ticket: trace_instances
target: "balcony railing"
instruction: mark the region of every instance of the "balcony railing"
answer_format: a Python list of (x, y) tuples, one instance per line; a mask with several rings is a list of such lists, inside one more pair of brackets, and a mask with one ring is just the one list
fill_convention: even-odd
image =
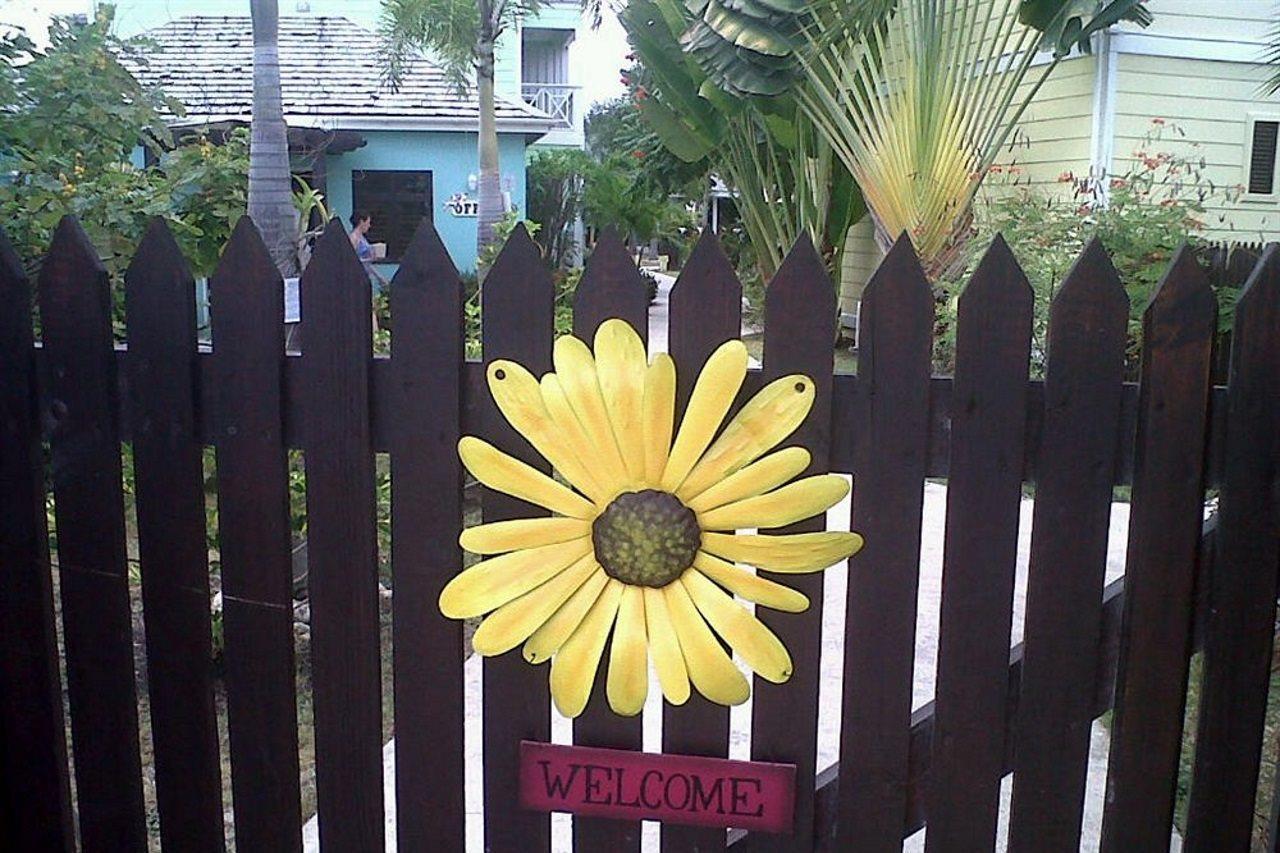
[(522, 86), (523, 101), (553, 117), (559, 126), (569, 128), (574, 126), (574, 103), (576, 93), (580, 87), (567, 84), (529, 83)]

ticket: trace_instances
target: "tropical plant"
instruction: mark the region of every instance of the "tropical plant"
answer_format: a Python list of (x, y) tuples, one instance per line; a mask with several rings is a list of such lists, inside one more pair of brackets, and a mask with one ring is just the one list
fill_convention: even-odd
[(582, 149), (557, 147), (530, 150), (526, 169), (527, 189), (526, 194), (529, 217), (542, 225), (541, 242), (546, 259), (553, 269), (565, 268), (571, 261), (577, 249), (573, 236), (573, 227), (581, 212), (584, 178), (585, 174), (595, 163)]
[(298, 273), (297, 243), (298, 214), (293, 202), (287, 133), (282, 104), (278, 40), (278, 0), (250, 0), (253, 37), (253, 79), (248, 210), (281, 274), (287, 277)]
[[(695, 4), (699, 21), (684, 32), (683, 45), (723, 93), (757, 96), (791, 92), (816, 133), (858, 182), (872, 216), (878, 241), (885, 247), (902, 232), (910, 234), (928, 272), (939, 276), (954, 262), (971, 230), (973, 200), (979, 186), (1028, 105), (1058, 63), (1075, 47), (1087, 51), (1091, 34), (1122, 19), (1145, 25), (1152, 19), (1141, 0), (825, 0), (810, 4), (778, 0), (743, 5), (729, 0), (701, 0)], [(1048, 51), (1049, 62), (1036, 64), (1041, 51)]]
[(479, 107), (477, 201), (478, 205), (477, 254), (495, 239), (495, 226), (504, 213), (495, 108), (495, 45), (501, 34), (514, 27), (521, 15), (537, 13), (540, 0), (384, 0), (380, 28), (382, 36), (382, 58), (388, 79), (396, 86), (421, 50), (428, 52), (460, 89), (468, 88), (474, 74)]
[(737, 193), (737, 206), (752, 243), (759, 276), (768, 281), (797, 238), (806, 233), (828, 260), (829, 270), (837, 271), (846, 231), (863, 213), (862, 199), (850, 174), (791, 95), (768, 98), (736, 98), (716, 88), (695, 54), (682, 54), (681, 39), (696, 29), (699, 20), (688, 5), (677, 0), (632, 0), (619, 15), (638, 60), (636, 100), (639, 110), (664, 146), (687, 163), (703, 160)]

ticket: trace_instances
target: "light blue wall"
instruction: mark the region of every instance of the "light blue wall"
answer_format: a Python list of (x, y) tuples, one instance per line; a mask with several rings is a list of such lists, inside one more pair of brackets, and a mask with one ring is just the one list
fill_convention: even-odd
[[(475, 269), (477, 221), (476, 217), (455, 217), (443, 205), (454, 193), (465, 192), (474, 199), (475, 191), (468, 188), (468, 176), (478, 171), (477, 134), (465, 132), (369, 131), (363, 133), (368, 142), (364, 147), (340, 155), (330, 156), (327, 161), (327, 197), (331, 210), (346, 223), (352, 211), (352, 170), (430, 170), (433, 174), (433, 217), (435, 226), (458, 269), (465, 272)], [(525, 144), (523, 134), (501, 134), (499, 138), (502, 182), (518, 211), (525, 211)], [(385, 274), (390, 275), (395, 266), (387, 264)]]

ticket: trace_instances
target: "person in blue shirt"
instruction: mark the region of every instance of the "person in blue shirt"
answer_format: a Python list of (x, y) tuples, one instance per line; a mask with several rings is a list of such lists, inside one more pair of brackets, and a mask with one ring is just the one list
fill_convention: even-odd
[(371, 215), (367, 211), (357, 210), (352, 213), (350, 219), (352, 226), (350, 238), (353, 247), (367, 274), (370, 278), (371, 284), (376, 282), (377, 286), (384, 288), (388, 285), (388, 281), (374, 266), (374, 250), (366, 236), (372, 225)]

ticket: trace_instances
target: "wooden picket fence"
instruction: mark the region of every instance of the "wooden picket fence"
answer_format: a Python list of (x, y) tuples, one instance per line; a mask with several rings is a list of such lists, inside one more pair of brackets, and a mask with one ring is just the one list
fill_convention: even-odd
[[(804, 371), (818, 382), (818, 403), (796, 439), (812, 451), (814, 466), (855, 475), (852, 525), (868, 543), (849, 568), (839, 765), (816, 767), (822, 576), (789, 578), (814, 604), (804, 615), (763, 613), (795, 657), (795, 676), (784, 686), (754, 682), (751, 757), (798, 766), (795, 833), (781, 837), (664, 825), (662, 850), (899, 850), (904, 837), (927, 824), (927, 850), (965, 853), (994, 848), (1001, 778), (1013, 772), (1008, 848), (1025, 852), (1078, 850), (1091, 721), (1114, 707), (1102, 850), (1147, 852), (1168, 846), (1191, 650), (1202, 647), (1205, 660), (1185, 850), (1235, 851), (1249, 848), (1272, 654), (1280, 544), (1280, 251), (1264, 254), (1238, 303), (1227, 387), (1209, 384), (1216, 300), (1190, 252), (1179, 254), (1145, 315), (1141, 383), (1123, 382), (1127, 298), (1103, 249), (1088, 247), (1052, 302), (1047, 376), (1028, 380), (1032, 293), (1005, 243), (997, 239), (960, 299), (955, 377), (930, 376), (935, 299), (905, 238), (892, 249), (866, 288), (858, 375), (833, 375), (834, 292), (813, 249), (798, 244), (767, 290), (763, 369), (750, 375), (744, 396), (775, 376)], [(153, 223), (124, 279), (128, 348), (113, 347), (108, 277), (77, 223), (60, 225), (38, 276), (40, 345), (34, 344), (30, 285), (14, 252), (0, 235), (0, 849), (131, 851), (147, 848), (129, 598), (121, 441), (132, 442), (159, 834), (165, 851), (223, 851), (224, 811), (233, 807), (237, 850), (298, 851), (301, 829), (287, 478), (288, 449), (305, 451), (318, 813), (325, 851), (382, 851), (384, 833), (374, 452), (390, 452), (393, 488), (395, 799), (399, 851), (464, 850), (463, 627), (436, 610), (438, 590), (463, 564), (457, 541), (463, 510), (457, 437), (474, 433), (541, 465), (488, 399), (480, 364), (464, 361), (461, 282), (433, 229), (421, 227), (391, 287), (392, 357), (371, 356), (369, 285), (339, 225), (326, 231), (302, 280), (305, 354), (285, 354), (280, 277), (248, 220), (238, 226), (211, 282), (213, 351), (197, 346), (191, 277), (167, 228)], [(547, 851), (550, 819), (517, 807), (517, 743), (551, 738), (546, 672), (511, 654), (483, 662), (483, 788), (486, 850)], [(516, 230), (482, 287), (483, 355), (551, 370), (554, 286), (527, 234)], [(700, 365), (718, 344), (739, 334), (741, 287), (713, 235), (703, 235), (670, 296), (669, 349), (678, 364), (681, 407)], [(948, 493), (936, 700), (911, 711), (924, 479), (947, 478)], [(617, 315), (646, 333), (646, 291), (622, 245), (607, 238), (597, 248), (573, 300), (578, 335)], [(205, 445), (216, 449), (232, 802), (222, 802), (201, 458)], [(699, 698), (662, 711), (662, 748), (671, 753), (726, 755), (730, 713)], [(610, 714), (599, 678), (587, 713), (574, 723), (574, 743), (640, 749), (642, 723)], [(1009, 649), (1020, 499), (1025, 482), (1036, 487), (1024, 643)], [(1126, 577), (1103, 587), (1113, 486), (1133, 485)], [(638, 851), (639, 824), (581, 818), (572, 823), (577, 851)], [(55, 632), (45, 483), (53, 494), (62, 653)], [(528, 505), (490, 492), (481, 501), (487, 521), (526, 514)], [(1206, 489), (1216, 489), (1216, 513), (1202, 536)], [(70, 750), (64, 740), (62, 671), (70, 700)]]

